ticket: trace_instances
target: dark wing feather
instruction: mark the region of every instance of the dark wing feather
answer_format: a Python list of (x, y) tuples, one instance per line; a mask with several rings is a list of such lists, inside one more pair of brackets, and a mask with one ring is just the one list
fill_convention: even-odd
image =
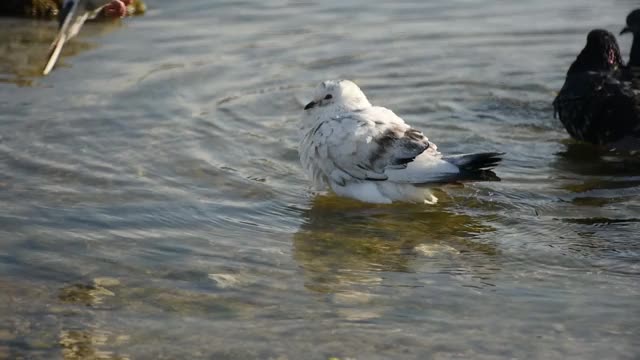
[(395, 168), (404, 167), (432, 145), (425, 136), (419, 131), (410, 127), (405, 124), (395, 124), (391, 125), (378, 136), (374, 137), (372, 141), (375, 147), (370, 156), (370, 162), (375, 167), (383, 169), (390, 166)]
[(632, 87), (631, 82), (621, 80), (618, 72), (587, 72), (568, 75), (563, 87), (553, 103), (554, 111), (559, 117), (569, 134), (575, 139), (596, 144), (609, 144), (617, 141), (627, 136), (640, 136), (640, 96)]

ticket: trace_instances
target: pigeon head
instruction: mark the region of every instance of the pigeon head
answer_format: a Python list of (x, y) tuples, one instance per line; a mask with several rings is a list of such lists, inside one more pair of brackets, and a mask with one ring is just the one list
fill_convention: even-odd
[(591, 31), (588, 35), (586, 45), (569, 69), (568, 74), (589, 71), (609, 71), (614, 70), (624, 65), (618, 44), (614, 35), (606, 30), (597, 29)]
[(640, 34), (640, 9), (637, 9), (633, 11), (627, 16), (626, 22), (626, 26), (620, 33), (620, 35), (627, 33)]
[(313, 100), (304, 107), (305, 111), (310, 112), (315, 109), (332, 108), (352, 111), (365, 108), (371, 106), (365, 95), (356, 84), (348, 80), (329, 80), (321, 83), (315, 90)]

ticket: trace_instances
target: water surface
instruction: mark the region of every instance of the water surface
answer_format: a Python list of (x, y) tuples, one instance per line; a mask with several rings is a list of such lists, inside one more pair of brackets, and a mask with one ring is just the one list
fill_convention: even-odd
[[(572, 143), (552, 113), (551, 102), (590, 28), (601, 27), (618, 33), (633, 1), (396, 1), (150, 1), (147, 15), (114, 24), (91, 24), (65, 50), (60, 66), (47, 78), (38, 77), (55, 23), (0, 18), (0, 318), (0, 358), (59, 359), (329, 359), (515, 359), (637, 359), (640, 348), (640, 160)], [(312, 192), (297, 160), (297, 121), (317, 82), (335, 78), (353, 78), (375, 104), (390, 108), (423, 131), (445, 152), (504, 151), (509, 155), (497, 171), (504, 181), (438, 189), (438, 205), (369, 205)], [(631, 39), (623, 37), (620, 44), (627, 55)]]

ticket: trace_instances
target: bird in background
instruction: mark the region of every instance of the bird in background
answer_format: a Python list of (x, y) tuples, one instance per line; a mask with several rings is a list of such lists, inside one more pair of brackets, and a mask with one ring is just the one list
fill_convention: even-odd
[(56, 37), (50, 47), (47, 63), (43, 71), (43, 75), (47, 75), (54, 67), (59, 57), (65, 42), (76, 36), (86, 21), (95, 18), (105, 6), (116, 6), (110, 11), (114, 11), (121, 16), (125, 15), (127, 11), (126, 7), (130, 4), (132, 0), (64, 0), (59, 13), (59, 29)]
[(634, 83), (635, 89), (640, 89), (640, 9), (636, 9), (629, 14), (626, 19), (626, 25), (620, 33), (620, 35), (631, 33), (633, 37), (633, 40), (629, 60), (627, 67), (629, 71), (629, 75)]
[(500, 180), (491, 170), (500, 162), (503, 153), (487, 152), (458, 155), (443, 155), (437, 150), (437, 146), (420, 131), (407, 124), (389, 109), (372, 105), (358, 86), (349, 80), (330, 80), (322, 82), (317, 88), (313, 100), (306, 105), (300, 126), (301, 136), (299, 147), (300, 160), (305, 171), (317, 189), (323, 190), (329, 187), (338, 195), (372, 203), (391, 203), (397, 201), (421, 203), (434, 203), (438, 200), (428, 189), (432, 185), (470, 181)]
[(569, 68), (563, 87), (553, 102), (554, 115), (557, 115), (569, 134), (575, 139), (614, 149), (627, 151), (640, 149), (640, 94), (634, 87), (628, 76), (628, 71), (622, 58), (618, 44), (614, 35), (607, 30), (596, 29), (589, 32), (586, 45)]

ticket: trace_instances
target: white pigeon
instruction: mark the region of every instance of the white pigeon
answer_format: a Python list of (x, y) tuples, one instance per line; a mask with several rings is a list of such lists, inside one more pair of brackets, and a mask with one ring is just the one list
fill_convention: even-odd
[(429, 185), (478, 180), (500, 180), (490, 169), (500, 163), (503, 153), (491, 152), (446, 156), (437, 151), (436, 145), (428, 140), (422, 132), (411, 127), (389, 109), (372, 105), (358, 86), (349, 80), (331, 80), (322, 82), (317, 89), (313, 100), (304, 107), (299, 148), (300, 160), (305, 171), (317, 189), (324, 190), (328, 186), (338, 195), (372, 203), (390, 203), (397, 201), (434, 204), (438, 200), (428, 189)]
[(77, 35), (82, 27), (86, 20), (95, 18), (102, 9), (113, 0), (64, 0), (59, 15), (59, 29), (56, 37), (50, 47), (47, 63), (43, 71), (43, 75), (47, 75), (53, 68), (60, 54), (65, 42)]

